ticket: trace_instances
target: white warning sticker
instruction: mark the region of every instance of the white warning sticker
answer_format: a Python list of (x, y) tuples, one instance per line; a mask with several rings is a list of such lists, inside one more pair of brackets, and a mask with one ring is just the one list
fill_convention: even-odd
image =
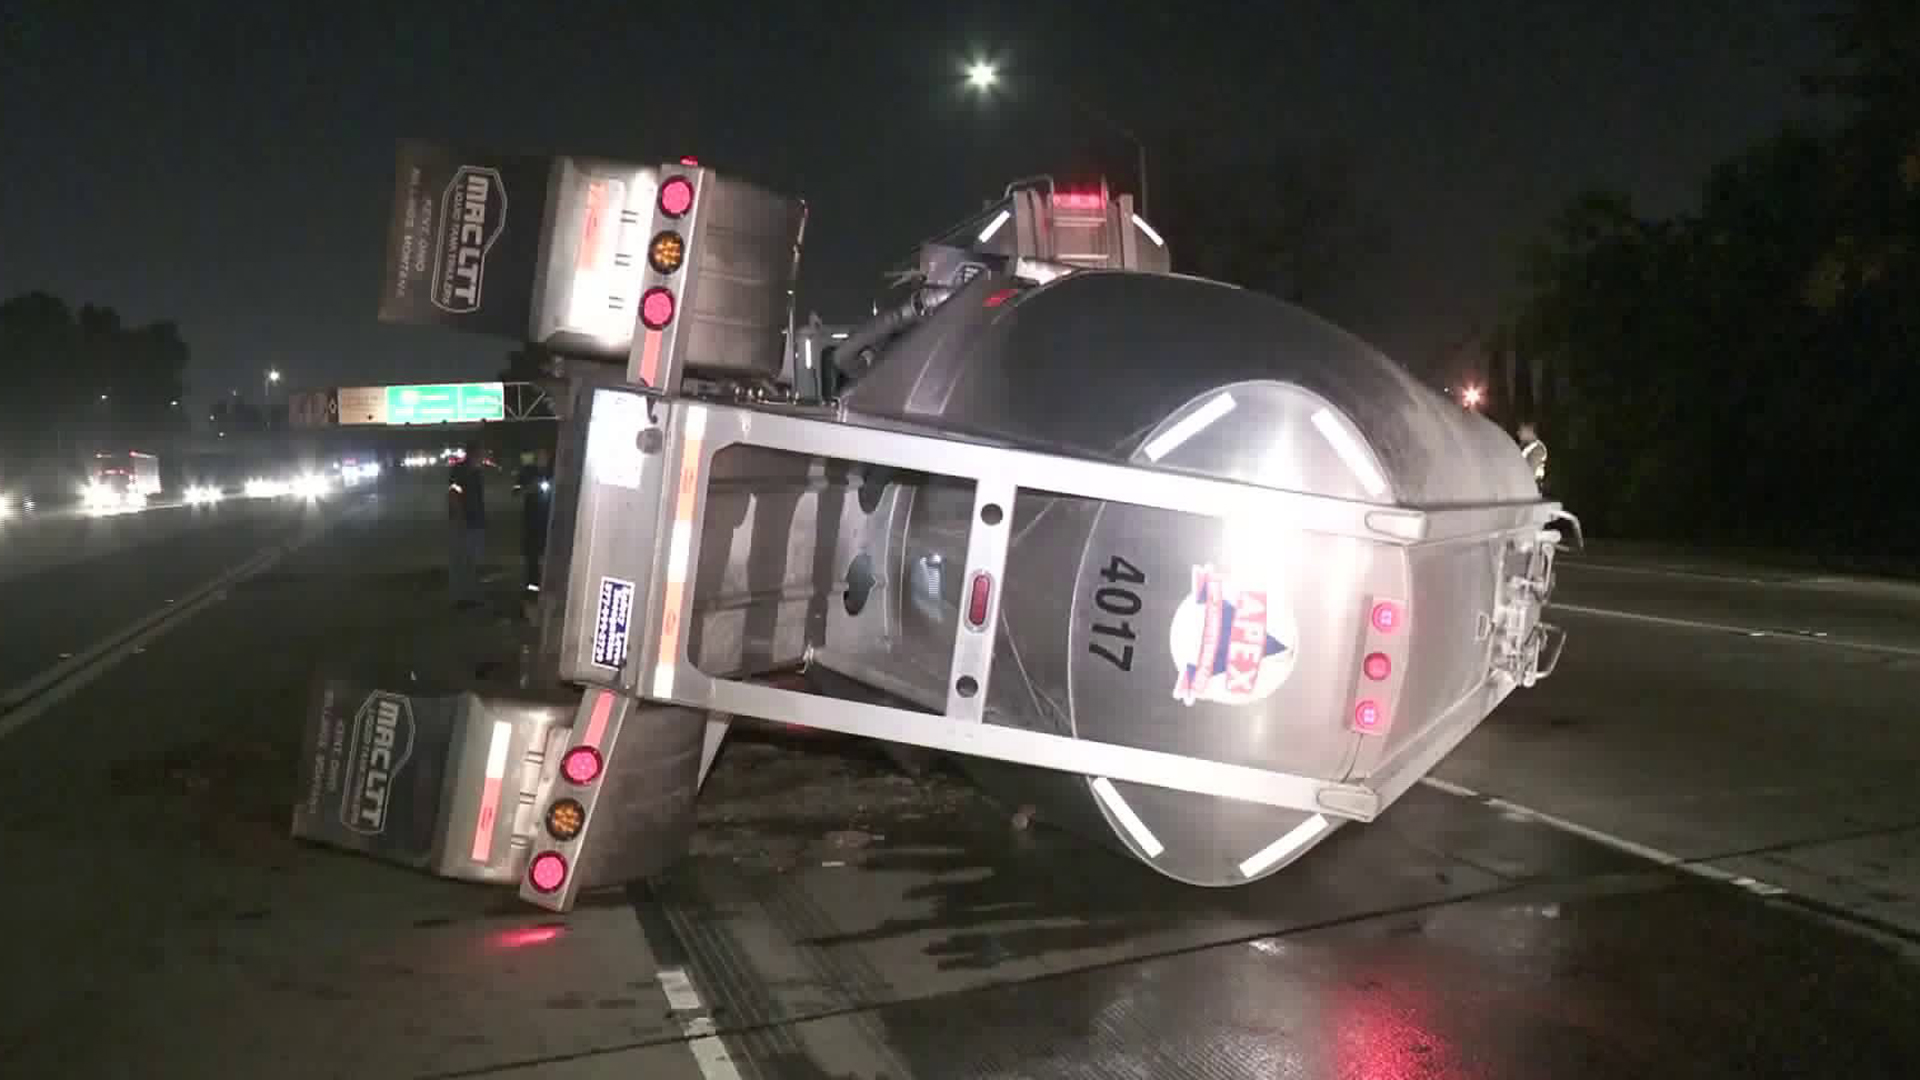
[(617, 670), (624, 665), (627, 652), (635, 587), (632, 582), (612, 577), (600, 578), (591, 661), (594, 665)]

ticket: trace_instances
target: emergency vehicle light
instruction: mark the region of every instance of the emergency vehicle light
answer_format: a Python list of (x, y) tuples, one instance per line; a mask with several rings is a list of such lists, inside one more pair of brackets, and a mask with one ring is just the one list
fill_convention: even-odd
[(583, 786), (592, 782), (600, 775), (603, 767), (603, 761), (598, 751), (592, 746), (578, 746), (569, 751), (562, 760), (561, 771), (568, 781), (576, 785)]
[(661, 184), (658, 197), (658, 205), (661, 212), (671, 218), (681, 217), (691, 209), (694, 201), (694, 189), (691, 181), (682, 176), (675, 176), (668, 179)]
[(548, 851), (535, 856), (530, 864), (528, 873), (529, 881), (537, 891), (548, 894), (558, 891), (565, 882), (569, 869), (566, 859), (556, 852)]
[(674, 317), (676, 305), (672, 292), (668, 288), (656, 286), (647, 290), (641, 300), (641, 321), (648, 329), (657, 331), (666, 327)]
[(656, 235), (651, 242), (649, 249), (649, 263), (656, 272), (663, 275), (670, 275), (679, 269), (683, 262), (685, 251), (685, 244), (681, 235), (669, 229)]

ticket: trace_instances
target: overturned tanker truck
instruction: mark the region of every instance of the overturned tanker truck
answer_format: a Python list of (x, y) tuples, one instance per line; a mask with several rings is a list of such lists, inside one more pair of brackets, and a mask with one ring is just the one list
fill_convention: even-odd
[[(1558, 545), (1577, 539), (1577, 523), (1542, 496), (1512, 440), (1336, 327), (1270, 296), (1170, 272), (1165, 242), (1122, 195), (1025, 182), (921, 248), (896, 300), (860, 325), (795, 325), (791, 301), (806, 217), (804, 204), (698, 165), (514, 158), (403, 144), (383, 317), (527, 336), (556, 351), (564, 403), (542, 621), (542, 664), (564, 696), (541, 704), (471, 695), (435, 740), (429, 778), (395, 785), (430, 804), (431, 838), (409, 861), (451, 876), (517, 885), (527, 902), (566, 911), (581, 889), (646, 876), (684, 849), (696, 795), (734, 716), (760, 718), (951, 753), (987, 788), (1194, 886), (1236, 886), (1281, 870), (1346, 823), (1374, 821), (1515, 690), (1549, 674), (1564, 637), (1543, 620)], [(376, 720), (399, 694), (343, 702)]]

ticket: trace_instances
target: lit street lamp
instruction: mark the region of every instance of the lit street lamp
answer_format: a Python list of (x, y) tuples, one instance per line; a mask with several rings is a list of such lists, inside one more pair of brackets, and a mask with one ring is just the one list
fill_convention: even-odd
[[(1148, 207), (1148, 185), (1147, 154), (1145, 144), (1133, 131), (1116, 121), (1110, 116), (1062, 88), (1059, 95), (1066, 102), (1132, 143), (1136, 151), (1139, 190), (1138, 213), (1146, 215)], [(998, 85), (998, 66), (984, 59), (976, 59), (965, 67), (966, 86), (971, 90), (984, 95)]]
[(1469, 385), (1462, 390), (1461, 397), (1462, 404), (1469, 409), (1474, 409), (1479, 406), (1483, 398), (1483, 391), (1479, 386)]
[(270, 368), (265, 373), (263, 385), (263, 400), (260, 418), (262, 430), (271, 429), (271, 390), (273, 385), (281, 380), (281, 374), (277, 368)]

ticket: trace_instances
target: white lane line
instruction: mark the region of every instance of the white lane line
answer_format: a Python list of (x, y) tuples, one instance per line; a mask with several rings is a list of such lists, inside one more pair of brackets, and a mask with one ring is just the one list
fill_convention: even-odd
[(1728, 573), (1724, 574), (1664, 567), (1630, 566), (1615, 563), (1593, 562), (1576, 559), (1567, 559), (1558, 564), (1560, 569), (1658, 577), (1667, 577), (1715, 582), (1760, 585), (1790, 585), (1799, 583), (1799, 579), (1788, 578), (1768, 579)]
[(1775, 640), (1785, 642), (1825, 646), (1916, 658), (1920, 658), (1920, 648), (1830, 637), (1823, 632), (1806, 633), (1757, 628), (1571, 604), (1552, 602), (1548, 611), (1564, 612), (1685, 629)]
[(703, 1005), (688, 973), (683, 968), (671, 967), (658, 970), (657, 978), (672, 1010), (676, 1013), (696, 1014), (681, 1019), (682, 1030), (688, 1039), (688, 1046), (702, 1075), (709, 1080), (740, 1080), (740, 1076)]
[(363, 504), (306, 530), (285, 543), (273, 546), (193, 591), (183, 604), (171, 601), (83, 651), (40, 673), (28, 682), (8, 690), (0, 707), (13, 706), (0, 713), (0, 740), (11, 735), (90, 684), (130, 656), (143, 651), (152, 642), (181, 625), (206, 608), (225, 599), (231, 588), (266, 570), (319, 537), (339, 521), (365, 511), (373, 504)]
[(1705, 879), (1734, 886), (1759, 896), (1770, 897), (1788, 895), (1788, 890), (1777, 885), (1733, 873), (1707, 862), (1692, 860), (1501, 798), (1480, 793), (1470, 788), (1433, 777), (1421, 779), (1422, 784), (1450, 795), (1469, 800), (1516, 818), (1532, 821), (1582, 838), (1602, 846), (1657, 865)]

